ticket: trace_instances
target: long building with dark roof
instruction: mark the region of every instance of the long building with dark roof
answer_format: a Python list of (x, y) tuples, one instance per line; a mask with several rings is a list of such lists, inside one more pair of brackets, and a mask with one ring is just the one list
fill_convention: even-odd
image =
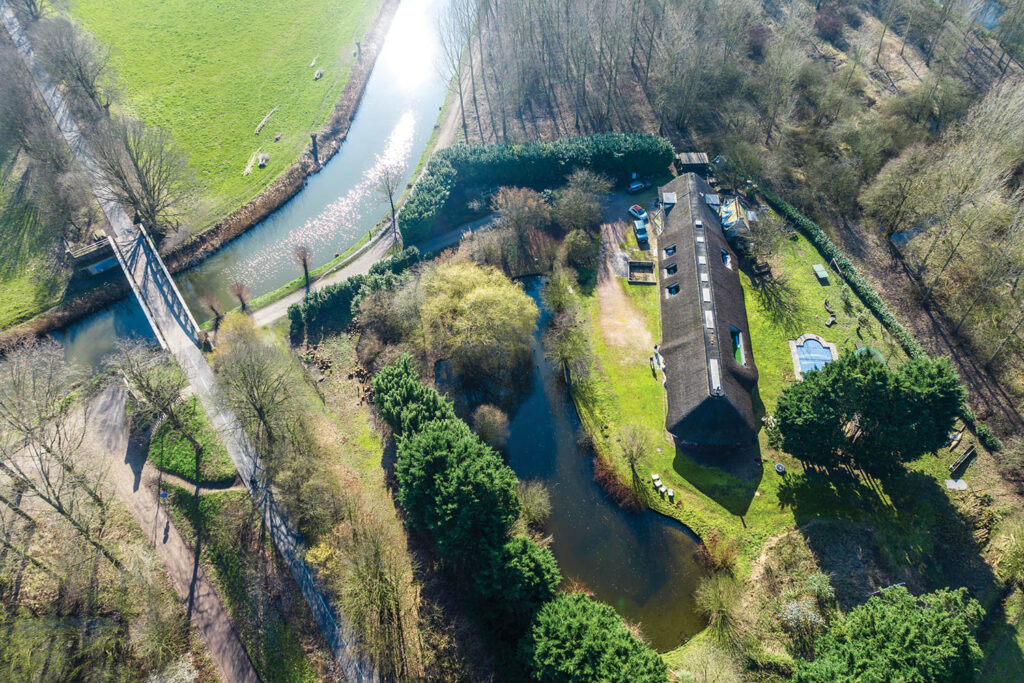
[(663, 223), (657, 246), (661, 285), (662, 342), (660, 350), (666, 379), (667, 405), (666, 427), (683, 445), (723, 447), (748, 445), (757, 437), (752, 395), (758, 378), (751, 347), (742, 289), (738, 275), (739, 260), (724, 235), (719, 217), (703, 199), (712, 191), (702, 178), (686, 173), (661, 188)]

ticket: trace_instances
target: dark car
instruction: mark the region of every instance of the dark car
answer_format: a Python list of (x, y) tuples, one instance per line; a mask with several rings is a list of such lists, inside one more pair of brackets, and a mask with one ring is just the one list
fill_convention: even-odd
[(648, 189), (651, 187), (651, 183), (647, 181), (643, 180), (635, 180), (630, 183), (627, 191), (631, 194), (636, 194)]

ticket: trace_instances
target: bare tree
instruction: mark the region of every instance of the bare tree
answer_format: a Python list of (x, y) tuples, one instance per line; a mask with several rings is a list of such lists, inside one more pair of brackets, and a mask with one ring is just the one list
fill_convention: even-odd
[(250, 290), (247, 284), (240, 280), (236, 280), (229, 284), (228, 289), (229, 293), (236, 298), (237, 298), (240, 304), (240, 309), (244, 314), (247, 310), (247, 301), (250, 295)]
[(310, 262), (312, 258), (312, 251), (307, 245), (303, 244), (293, 246), (293, 255), (296, 261), (303, 270), (305, 289), (307, 295), (310, 291)]
[(463, 51), (466, 45), (469, 27), (465, 23), (465, 13), (461, 12), (457, 6), (453, 5), (437, 19), (437, 32), (440, 39), (440, 56), (436, 63), (440, 77), (451, 87), (453, 80), (459, 96), (459, 103), (464, 139), (468, 140), (468, 128), (465, 109), (463, 78)]
[(34, 342), (8, 352), (0, 365), (0, 471), (11, 484), (32, 495), (51, 509), (118, 569), (123, 568), (120, 560), (103, 541), (103, 532), (109, 507), (103, 474), (90, 466), (82, 454), (86, 419), (86, 409), (79, 410), (71, 392), (82, 373), (65, 360), (63, 349), (55, 342)]
[(188, 426), (186, 412), (189, 408), (182, 398), (189, 381), (174, 359), (164, 352), (157, 350), (138, 340), (120, 341), (113, 361), (117, 370), (121, 373), (138, 402), (138, 409), (143, 416), (163, 417), (174, 430), (189, 442), (196, 455), (197, 473), (205, 449)]
[(9, 0), (9, 5), (13, 8), (19, 19), (23, 22), (36, 22), (46, 16), (49, 7), (58, 7), (63, 5), (63, 2), (43, 2), (40, 0)]
[(639, 504), (644, 505), (648, 499), (648, 490), (646, 485), (639, 475), (638, 466), (649, 446), (649, 442), (646, 432), (634, 426), (629, 426), (622, 433), (621, 441), (622, 455), (630, 469), (631, 475), (631, 485), (635, 499)]
[(162, 236), (177, 228), (193, 196), (193, 188), (184, 157), (167, 133), (127, 117), (119, 116), (112, 119), (104, 128), (94, 149), (98, 165), (104, 181), (104, 191), (108, 199), (115, 201), (133, 212), (150, 231)]
[(222, 321), (224, 317), (224, 311), (220, 303), (214, 295), (210, 294), (204, 294), (200, 297), (202, 304), (213, 314), (213, 329), (215, 336), (218, 332)]
[(376, 189), (379, 196), (383, 199), (388, 201), (390, 207), (391, 227), (395, 244), (401, 249), (402, 239), (397, 224), (394, 200), (395, 195), (401, 186), (404, 174), (402, 166), (396, 163), (390, 163), (379, 159), (378, 166), (379, 170), (376, 179)]
[(109, 51), (91, 39), (66, 17), (54, 17), (46, 20), (39, 25), (35, 42), (36, 48), (46, 69), (53, 80), (66, 88), (77, 97), (105, 112), (109, 111), (113, 92)]
[(270, 343), (260, 337), (250, 318), (232, 315), (225, 323), (214, 359), (214, 364), (226, 402), (232, 407), (259, 443), (268, 451), (274, 447), (286, 416), (291, 412), (293, 386), (298, 380), (293, 376), (287, 357)]

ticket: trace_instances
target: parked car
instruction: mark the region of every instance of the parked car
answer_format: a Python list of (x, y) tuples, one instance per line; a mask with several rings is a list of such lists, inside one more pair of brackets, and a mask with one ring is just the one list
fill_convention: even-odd
[(644, 191), (651, 187), (651, 183), (647, 181), (643, 180), (633, 180), (630, 184), (627, 191), (631, 194), (636, 194)]
[(642, 221), (646, 221), (648, 217), (647, 213), (641, 205), (634, 204), (628, 210), (631, 215), (635, 218)]
[(638, 244), (642, 244), (648, 240), (648, 236), (645, 223), (641, 220), (636, 220), (633, 225), (634, 231)]

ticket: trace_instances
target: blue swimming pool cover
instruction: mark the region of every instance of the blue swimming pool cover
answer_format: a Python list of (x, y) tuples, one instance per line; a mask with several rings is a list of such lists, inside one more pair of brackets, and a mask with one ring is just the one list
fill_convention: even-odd
[(806, 339), (803, 343), (796, 346), (797, 356), (799, 360), (801, 373), (806, 373), (811, 370), (819, 370), (825, 365), (833, 360), (831, 349), (825, 347), (817, 339)]

